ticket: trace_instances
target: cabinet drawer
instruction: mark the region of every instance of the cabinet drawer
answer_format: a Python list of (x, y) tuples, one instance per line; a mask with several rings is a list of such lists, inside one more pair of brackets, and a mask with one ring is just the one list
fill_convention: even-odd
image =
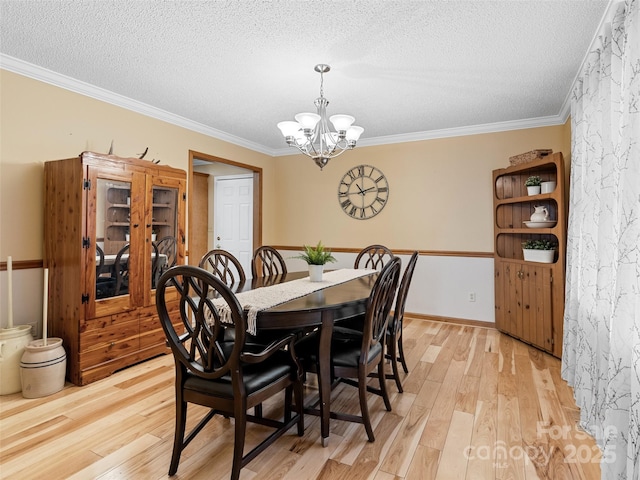
[(133, 353), (139, 350), (139, 322), (137, 318), (124, 321), (115, 317), (104, 317), (100, 319), (92, 320), (86, 322), (87, 329), (80, 335), (80, 347), (79, 356), (81, 368), (83, 368), (112, 360), (121, 356)]
[[(166, 343), (166, 338), (157, 313), (140, 319), (139, 327), (140, 341), (140, 350), (153, 346)], [(178, 302), (167, 305), (169, 314), (175, 319), (174, 322), (176, 325), (180, 324)]]

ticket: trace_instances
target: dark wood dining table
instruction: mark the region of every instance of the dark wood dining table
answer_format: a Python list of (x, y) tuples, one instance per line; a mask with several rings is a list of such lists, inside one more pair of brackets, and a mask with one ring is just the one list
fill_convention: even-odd
[[(377, 271), (370, 274), (327, 287), (267, 309), (258, 312), (256, 323), (258, 337), (261, 332), (272, 330), (296, 330), (319, 327), (320, 331), (320, 339), (318, 357), (319, 364), (318, 373), (319, 404), (321, 424), (321, 440), (323, 447), (328, 445), (330, 414), (331, 378), (330, 364), (331, 354), (331, 340), (334, 323), (364, 313), (366, 309), (366, 303), (377, 277)], [(258, 277), (246, 282), (244, 286), (236, 289), (236, 291), (244, 291), (306, 277), (309, 272), (290, 272), (285, 275), (276, 277)]]

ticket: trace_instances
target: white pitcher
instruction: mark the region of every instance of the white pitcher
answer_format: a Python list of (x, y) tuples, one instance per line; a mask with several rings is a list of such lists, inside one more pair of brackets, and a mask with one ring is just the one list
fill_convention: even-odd
[(549, 214), (547, 208), (544, 206), (534, 206), (534, 212), (531, 216), (531, 221), (536, 222), (549, 221)]

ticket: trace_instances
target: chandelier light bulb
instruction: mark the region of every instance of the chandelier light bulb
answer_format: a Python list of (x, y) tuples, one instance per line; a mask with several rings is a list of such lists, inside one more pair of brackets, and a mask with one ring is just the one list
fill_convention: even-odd
[(312, 113), (300, 113), (295, 116), (295, 120), (301, 125), (303, 129), (313, 130), (321, 119), (320, 115)]
[(346, 132), (351, 125), (352, 125), (355, 120), (356, 119), (352, 116), (341, 114), (330, 116), (330, 120), (337, 132)]
[(364, 130), (365, 129), (359, 126), (352, 126), (350, 127), (349, 127), (346, 133), (346, 140), (349, 141), (357, 142), (359, 139)]
[(277, 124), (277, 126), (281, 131), (284, 137), (290, 137), (295, 136), (297, 132), (301, 130), (301, 126), (298, 122), (290, 121), (282, 121)]
[[(327, 120), (326, 108), (329, 102), (323, 95), (323, 75), (330, 71), (330, 66), (325, 64), (319, 64), (313, 69), (321, 75), (320, 96), (314, 102), (318, 113), (310, 113), (306, 112), (295, 115), (295, 121), (284, 121), (277, 124), (289, 146), (295, 146), (302, 153), (312, 158), (321, 169), (328, 163), (329, 159), (337, 157), (349, 149), (353, 149), (364, 130), (362, 127), (352, 125), (356, 119), (352, 116), (341, 114), (333, 115)], [(333, 126), (335, 131), (329, 129), (329, 120)]]

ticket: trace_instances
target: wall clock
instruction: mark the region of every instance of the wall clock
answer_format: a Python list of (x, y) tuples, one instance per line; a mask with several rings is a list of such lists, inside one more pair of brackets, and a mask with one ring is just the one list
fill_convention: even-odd
[(369, 165), (359, 165), (347, 171), (341, 180), (338, 189), (338, 200), (343, 211), (352, 218), (363, 220), (371, 218), (378, 214), (384, 207), (387, 203), (389, 192), (389, 187), (387, 179), (383, 173), (378, 169)]

